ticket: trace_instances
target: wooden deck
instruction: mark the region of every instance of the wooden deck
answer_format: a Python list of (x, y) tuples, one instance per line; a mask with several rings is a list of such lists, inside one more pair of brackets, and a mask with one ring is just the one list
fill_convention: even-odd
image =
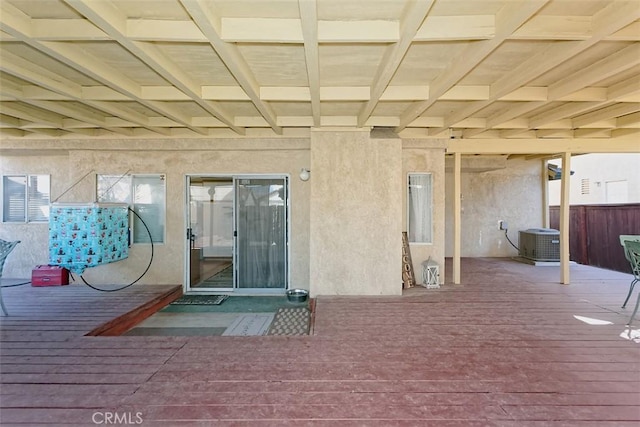
[(168, 291), (167, 287), (136, 286), (120, 293), (101, 294), (79, 286), (51, 288), (18, 287), (3, 290), (11, 317), (1, 319), (1, 366), (0, 423), (4, 425), (107, 425), (106, 418), (123, 424), (162, 425), (317, 425), (539, 426), (638, 426), (640, 415), (640, 320), (631, 328), (625, 326), (631, 309), (620, 309), (632, 276), (578, 265), (571, 267), (572, 285), (558, 285), (559, 267), (534, 267), (502, 259), (464, 259), (462, 285), (447, 284), (438, 290), (408, 289), (402, 297), (320, 297), (316, 300), (314, 336), (301, 337), (124, 337), (84, 336), (100, 325)]

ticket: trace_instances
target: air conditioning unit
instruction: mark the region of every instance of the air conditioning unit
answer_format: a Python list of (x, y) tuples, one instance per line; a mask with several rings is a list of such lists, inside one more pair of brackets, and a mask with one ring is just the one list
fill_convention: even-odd
[(519, 232), (519, 256), (536, 261), (560, 261), (560, 234), (558, 230), (552, 229), (546, 229), (530, 229)]

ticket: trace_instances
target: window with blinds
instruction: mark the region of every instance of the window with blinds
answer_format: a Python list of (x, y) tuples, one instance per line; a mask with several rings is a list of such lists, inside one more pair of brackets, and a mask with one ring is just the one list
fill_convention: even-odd
[(5, 175), (2, 181), (2, 198), (3, 202), (2, 217), (2, 222), (47, 222), (49, 218), (50, 188), (50, 175)]

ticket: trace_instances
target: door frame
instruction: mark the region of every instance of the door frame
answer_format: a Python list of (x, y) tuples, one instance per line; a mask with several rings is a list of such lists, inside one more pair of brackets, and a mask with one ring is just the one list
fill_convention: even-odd
[[(245, 173), (217, 174), (213, 173), (185, 174), (184, 183), (184, 196), (183, 211), (184, 219), (183, 224), (184, 242), (183, 247), (184, 255), (183, 294), (224, 294), (231, 293), (245, 295), (278, 295), (283, 294), (290, 288), (291, 268), (291, 204), (290, 189), (291, 175), (287, 173), (271, 173), (267, 174)], [(234, 280), (233, 289), (227, 289), (213, 290), (212, 288), (192, 289), (190, 283), (190, 268), (191, 244), (188, 232), (190, 225), (190, 184), (192, 178), (205, 178), (228, 179), (234, 182), (233, 217), (234, 232), (237, 226), (236, 221), (236, 205), (235, 182), (240, 179), (283, 179), (285, 183), (285, 192), (286, 196), (285, 205), (286, 222), (285, 263), (285, 288), (237, 288), (236, 283), (236, 259), (237, 255), (236, 240), (234, 235), (232, 254), (233, 258)]]

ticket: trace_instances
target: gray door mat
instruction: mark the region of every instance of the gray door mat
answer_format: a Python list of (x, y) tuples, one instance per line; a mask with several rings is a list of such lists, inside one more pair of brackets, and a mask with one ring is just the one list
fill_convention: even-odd
[(302, 307), (298, 307), (294, 308), (279, 308), (275, 315), (274, 321), (272, 322), (267, 335), (308, 335), (310, 326), (310, 312), (308, 308)]
[(244, 314), (237, 317), (222, 335), (225, 336), (248, 336), (265, 335), (269, 328), (269, 326), (273, 321), (275, 313), (259, 313), (257, 314)]
[(171, 305), (218, 305), (225, 301), (229, 297), (226, 295), (183, 295), (183, 296), (172, 302)]

